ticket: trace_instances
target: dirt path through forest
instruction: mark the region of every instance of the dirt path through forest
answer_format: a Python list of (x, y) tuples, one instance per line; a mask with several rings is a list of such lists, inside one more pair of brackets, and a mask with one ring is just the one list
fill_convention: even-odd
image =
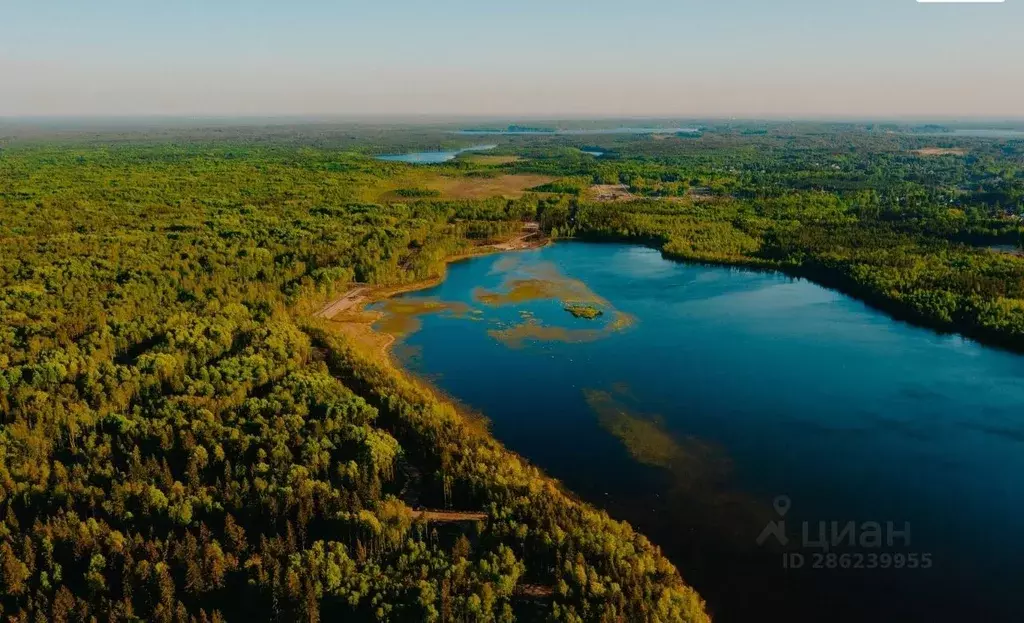
[(529, 238), (540, 235), (539, 224), (535, 222), (530, 222), (525, 224), (521, 235), (511, 240), (505, 242), (489, 245), (489, 247), (500, 251), (508, 251), (528, 248), (532, 246), (533, 242), (526, 242)]
[(423, 510), (421, 511), (414, 511), (414, 517), (417, 519), (422, 518), (428, 521), (443, 522), (484, 521), (488, 517), (487, 513), (482, 512), (460, 511), (445, 511)]
[(331, 301), (314, 314), (315, 317), (329, 319), (344, 311), (351, 309), (364, 301), (370, 288), (366, 286), (361, 286), (350, 290), (338, 298)]

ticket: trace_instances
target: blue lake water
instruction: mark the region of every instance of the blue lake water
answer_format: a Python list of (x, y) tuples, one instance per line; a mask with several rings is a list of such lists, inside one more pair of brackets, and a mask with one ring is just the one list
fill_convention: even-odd
[(376, 159), (386, 161), (391, 161), (418, 164), (436, 164), (446, 162), (453, 160), (461, 153), (474, 151), (485, 151), (494, 149), (497, 145), (480, 145), (449, 151), (439, 151), (415, 152), (400, 154), (393, 154), (377, 156)]
[[(447, 279), (435, 288), (405, 295), (402, 301), (437, 300), (467, 304), (473, 311), (426, 313), (417, 317), (422, 326), (401, 338), (394, 351), (407, 367), (490, 419), (495, 436), (582, 496), (647, 533), (705, 596), (717, 621), (742, 621), (774, 615), (810, 621), (1022, 620), (1024, 574), (1024, 357), (904, 324), (841, 294), (777, 274), (675, 263), (644, 247), (613, 244), (560, 243), (541, 249), (474, 259), (451, 265)], [(863, 569), (832, 568), (802, 541), (802, 525), (806, 522), (812, 542), (822, 521), (910, 525), (909, 543), (897, 536), (892, 546), (840, 546), (830, 550)], [(766, 524), (783, 518), (789, 544), (756, 541)], [(580, 301), (604, 313), (593, 321), (571, 316), (562, 301)], [(782, 555), (805, 555), (803, 569), (782, 569)], [(909, 554), (930, 558), (929, 569), (909, 569)], [(789, 499), (784, 518), (774, 504), (779, 495)]]

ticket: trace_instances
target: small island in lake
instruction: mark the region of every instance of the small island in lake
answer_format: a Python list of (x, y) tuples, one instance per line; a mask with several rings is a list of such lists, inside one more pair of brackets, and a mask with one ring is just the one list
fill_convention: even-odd
[(572, 304), (568, 304), (563, 308), (577, 318), (594, 319), (603, 315), (603, 311), (591, 305), (574, 303)]

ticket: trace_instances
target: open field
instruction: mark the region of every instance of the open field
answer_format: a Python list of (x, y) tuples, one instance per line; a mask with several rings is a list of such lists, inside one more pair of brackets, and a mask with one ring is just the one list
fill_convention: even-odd
[(428, 184), (428, 187), (439, 190), (444, 198), (471, 199), (479, 199), (497, 196), (511, 198), (516, 198), (521, 196), (532, 188), (551, 182), (555, 178), (551, 176), (531, 174), (510, 174), (491, 178), (487, 177), (444, 177)]
[(932, 147), (928, 148), (924, 148), (915, 150), (912, 152), (920, 156), (939, 156), (950, 155), (963, 156), (968, 153), (966, 149), (958, 148), (945, 148)]
[(393, 178), (382, 184), (368, 188), (364, 194), (367, 201), (392, 202), (402, 202), (420, 198), (447, 199), (484, 199), (493, 197), (518, 198), (533, 188), (551, 182), (555, 177), (546, 175), (534, 174), (503, 174), (492, 176), (468, 176), (448, 174), (432, 171), (417, 171)]
[(475, 154), (468, 154), (459, 157), (459, 160), (482, 165), (502, 165), (514, 163), (523, 160), (522, 157), (514, 155), (497, 155)]

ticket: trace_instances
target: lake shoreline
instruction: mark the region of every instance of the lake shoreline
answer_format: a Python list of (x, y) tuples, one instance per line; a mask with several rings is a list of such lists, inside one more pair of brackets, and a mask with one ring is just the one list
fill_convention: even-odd
[(444, 150), (413, 152), (404, 153), (384, 154), (373, 156), (375, 160), (386, 162), (397, 162), (418, 165), (443, 164), (454, 160), (463, 153), (489, 151), (497, 148), (498, 144), (482, 144), (466, 147)]
[[(779, 595), (792, 595), (782, 590), (786, 585), (785, 579), (775, 575), (775, 567), (770, 566), (777, 561), (771, 557), (771, 553), (765, 554), (755, 549), (751, 551), (744, 550), (742, 545), (734, 547), (732, 542), (727, 540), (728, 532), (720, 538), (718, 534), (711, 534), (711, 538), (699, 534), (699, 538), (691, 536), (689, 532), (682, 534), (672, 532), (681, 525), (689, 525), (679, 522), (680, 517), (692, 521), (700, 529), (705, 529), (704, 525), (713, 526), (725, 525), (729, 526), (738, 525), (748, 517), (742, 513), (723, 515), (723, 521), (700, 523), (707, 517), (718, 517), (710, 514), (719, 512), (717, 506), (709, 502), (707, 507), (703, 507), (686, 502), (687, 512), (676, 516), (670, 515), (680, 506), (672, 506), (676, 503), (664, 496), (665, 491), (660, 492), (666, 501), (655, 499), (643, 499), (640, 493), (634, 498), (622, 490), (605, 489), (604, 496), (608, 496), (607, 490), (613, 490), (610, 498), (601, 497), (601, 487), (614, 487), (608, 483), (614, 480), (602, 480), (599, 475), (595, 481), (593, 472), (587, 472), (577, 475), (564, 465), (547, 450), (544, 441), (532, 441), (526, 438), (536, 436), (528, 430), (529, 414), (534, 407), (530, 404), (520, 405), (513, 389), (511, 393), (503, 387), (507, 384), (500, 382), (493, 383), (493, 387), (483, 380), (479, 383), (460, 381), (470, 374), (479, 374), (484, 377), (496, 374), (509, 374), (510, 370), (514, 373), (514, 369), (510, 368), (501, 348), (497, 347), (501, 353), (495, 353), (493, 344), (486, 335), (480, 335), (480, 329), (455, 329), (467, 335), (478, 335), (477, 343), (484, 342), (490, 344), (477, 348), (471, 345), (473, 341), (459, 342), (457, 333), (449, 332), (456, 326), (466, 327), (471, 325), (465, 324), (454, 324), (461, 322), (461, 313), (434, 314), (425, 322), (421, 331), (408, 333), (408, 350), (396, 348), (392, 351), (390, 347), (394, 344), (394, 339), (386, 344), (383, 351), (391, 365), (401, 374), (425, 388), (429, 388), (434, 395), (456, 406), (457, 412), (465, 412), (461, 405), (471, 405), (468, 413), (483, 413), (492, 435), (514, 452), (539, 469), (564, 484), (569, 491), (576, 492), (575, 497), (608, 513), (614, 518), (627, 522), (649, 538), (663, 551), (676, 568), (680, 570), (688, 584), (696, 588), (708, 601), (708, 611), (721, 615), (724, 620), (738, 620), (729, 618), (729, 614), (734, 615), (745, 612), (742, 605), (733, 605), (738, 596), (735, 585), (730, 586), (728, 582), (723, 582), (720, 576), (728, 572), (728, 566), (734, 565), (749, 577), (759, 577), (758, 582), (773, 589), (744, 587), (743, 590), (749, 590), (745, 595), (745, 599), (764, 599), (766, 603), (775, 603), (779, 606), (797, 607), (794, 603), (784, 601), (790, 598), (776, 597), (783, 601), (773, 602), (772, 590), (780, 589)], [(591, 266), (607, 267), (611, 264), (618, 267), (620, 260), (624, 266), (630, 264), (629, 257), (640, 254), (648, 259), (640, 264), (642, 268), (648, 266), (647, 261), (656, 262), (655, 257), (660, 257), (664, 264), (675, 264), (689, 267), (681, 270), (701, 272), (699, 267), (712, 267), (734, 275), (728, 281), (743, 283), (765, 279), (777, 284), (787, 284), (774, 286), (780, 288), (777, 295), (787, 299), (792, 292), (804, 291), (813, 286), (821, 290), (828, 290), (847, 299), (848, 303), (842, 303), (839, 296), (834, 297), (821, 294), (810, 301), (816, 304), (820, 303), (829, 308), (845, 309), (858, 316), (871, 315), (883, 316), (893, 323), (898, 320), (897, 316), (880, 309), (859, 297), (855, 298), (839, 288), (829, 287), (819, 279), (814, 279), (775, 267), (762, 266), (744, 266), (737, 263), (696, 261), (675, 257), (664, 252), (654, 244), (637, 244), (637, 240), (626, 240), (624, 244), (607, 244), (603, 245), (591, 244), (583, 244), (581, 238), (565, 238), (555, 241), (568, 243), (566, 245), (554, 244), (537, 253), (514, 261), (515, 265), (520, 267), (522, 263), (540, 262), (554, 265), (567, 274), (579, 279), (593, 287), (598, 292), (604, 292), (610, 295), (619, 292), (614, 284), (622, 284), (625, 272), (595, 268), (596, 272), (578, 272), (572, 269), (575, 265), (569, 258), (579, 255), (587, 256), (595, 255), (602, 259)], [(768, 319), (781, 320), (782, 329), (775, 334), (786, 339), (777, 339), (773, 342), (762, 342), (760, 346), (776, 344), (794, 344), (785, 348), (805, 348), (810, 346), (812, 352), (817, 353), (821, 342), (828, 340), (833, 327), (838, 327), (841, 335), (843, 326), (849, 326), (847, 335), (852, 346), (852, 353), (862, 355), (861, 361), (872, 363), (863, 367), (870, 369), (874, 364), (883, 365), (883, 360), (877, 358), (878, 354), (875, 350), (880, 343), (875, 339), (879, 335), (877, 325), (870, 324), (857, 324), (845, 325), (835, 322), (835, 318), (828, 318), (829, 322), (818, 326), (806, 325), (787, 330), (784, 316), (779, 316), (779, 309), (769, 304), (763, 308), (769, 312)], [(466, 267), (424, 283), (410, 284), (401, 289), (405, 292), (434, 287), (445, 281), (452, 283), (453, 287), (433, 290), (422, 295), (410, 297), (408, 304), (426, 301), (433, 303), (443, 301), (445, 305), (468, 303), (472, 305), (477, 287), (488, 288), (502, 287), (490, 282), (496, 279), (499, 281), (503, 278), (501, 274), (493, 272), (491, 265), (498, 260), (490, 259), (483, 259), (472, 266)], [(537, 397), (543, 396), (545, 400), (555, 400), (551, 402), (545, 402), (548, 408), (539, 410), (543, 414), (559, 414), (559, 420), (562, 416), (576, 412), (564, 407), (559, 394), (550, 393), (545, 388), (546, 378), (555, 385), (562, 385), (573, 388), (588, 387), (598, 388), (602, 391), (606, 388), (614, 388), (612, 381), (624, 378), (621, 374), (617, 376), (606, 375), (603, 379), (600, 374), (596, 374), (592, 364), (599, 359), (595, 358), (585, 358), (583, 351), (593, 347), (589, 344), (569, 353), (572, 357), (567, 361), (577, 361), (582, 366), (591, 366), (584, 374), (585, 379), (574, 378), (568, 369), (550, 370), (548, 374), (538, 376), (525, 373), (521, 376), (504, 376), (505, 381), (515, 379), (515, 384), (536, 383)], [(917, 323), (904, 321), (899, 322), (907, 328), (894, 330), (901, 335), (905, 332), (911, 333), (910, 338), (914, 343), (925, 344), (929, 348), (936, 348), (938, 353), (956, 351), (949, 355), (950, 359), (944, 360), (947, 364), (960, 360), (959, 348), (965, 347), (971, 350), (980, 348), (980, 343), (972, 345), (953, 344), (944, 339), (933, 337), (941, 334)], [(873, 420), (856, 420), (859, 427), (852, 427), (848, 430), (841, 425), (829, 430), (826, 423), (821, 423), (821, 427), (816, 427), (817, 420), (808, 412), (809, 422), (802, 425), (786, 420), (782, 424), (795, 427), (799, 433), (811, 437), (816, 437), (827, 431), (835, 436), (834, 447), (841, 449), (845, 447), (842, 438), (851, 437), (847, 441), (854, 442), (853, 435), (863, 435), (865, 430), (875, 431), (874, 427), (862, 428), (859, 424), (878, 424)], [(622, 349), (633, 356), (624, 356), (627, 360), (637, 362), (642, 361), (641, 354), (654, 352), (661, 346), (671, 349), (668, 342), (651, 342), (644, 337), (641, 330), (636, 335), (619, 341), (614, 347), (618, 353)], [(905, 402), (921, 403), (927, 403), (933, 399), (923, 390), (909, 383), (910, 387), (896, 386), (905, 381), (900, 381), (895, 384), (882, 383), (882, 387), (887, 391), (891, 389), (900, 389), (915, 393), (893, 394), (893, 401), (906, 401), (886, 403), (894, 406), (899, 405), (905, 406)], [(540, 422), (536, 435), (538, 439), (545, 438), (544, 431), (554, 431), (563, 435), (579, 435), (574, 438), (580, 445), (587, 445), (581, 440), (587, 436), (583, 429), (569, 429), (565, 423), (551, 426)], [(841, 594), (847, 590), (825, 578), (805, 578), (800, 580), (800, 586), (815, 586), (832, 594)], [(755, 506), (746, 506), (743, 502), (748, 498), (738, 497), (708, 495), (707, 500), (714, 501), (719, 499), (728, 500), (739, 500), (735, 508), (741, 511), (760, 508)], [(728, 388), (728, 383), (712, 372), (708, 377), (709, 382), (695, 384), (699, 386), (718, 388)], [(679, 282), (689, 294), (680, 296), (695, 296), (700, 298), (702, 294), (701, 285), (692, 281)], [(591, 465), (590, 461), (613, 461), (614, 453), (588, 456), (585, 451), (581, 455), (589, 460), (580, 459), (582, 465)], [(529, 313), (536, 314), (545, 324), (551, 318), (540, 316), (541, 312), (557, 315), (565, 313), (560, 307), (546, 304), (549, 309), (547, 313), (532, 308)], [(755, 453), (742, 454), (747, 450), (742, 450), (736, 455), (748, 463), (743, 469), (749, 469), (750, 465), (762, 458)], [(720, 365), (710, 365), (716, 360), (705, 357), (695, 358), (708, 364), (694, 364), (700, 367), (714, 368), (718, 370), (729, 370), (730, 366)], [(664, 296), (659, 289), (648, 292), (648, 298), (670, 300), (673, 295), (666, 291)], [(692, 435), (696, 439), (701, 439), (705, 431), (682, 428), (677, 430), (678, 434)], [(727, 396), (725, 402), (733, 401), (737, 405), (737, 409), (742, 412), (745, 403), (741, 399), (733, 398), (734, 393), (726, 391)], [(637, 414), (663, 413), (658, 407), (637, 407)], [(736, 491), (737, 496), (747, 495), (756, 496), (756, 488), (747, 489), (737, 486)], [(801, 495), (799, 487), (806, 485), (797, 483), (795, 491), (804, 506), (808, 505), (803, 501), (812, 499), (805, 493)], [(643, 316), (640, 310), (633, 310), (646, 320), (640, 326), (654, 327), (652, 316)], [(635, 398), (618, 398), (619, 402), (613, 404), (617, 410), (623, 405), (630, 405)], [(768, 489), (773, 492), (783, 491), (790, 492), (788, 485), (784, 486), (777, 483)], [(492, 254), (488, 253), (476, 253), (451, 260), (458, 261)], [(897, 436), (907, 434), (906, 430), (896, 427), (886, 435)], [(751, 308), (759, 307), (764, 301), (757, 299), (747, 299)], [(604, 451), (612, 450), (603, 441), (591, 447)], [(450, 366), (437, 366), (438, 358), (456, 362)], [(808, 513), (816, 513), (820, 516), (827, 516), (828, 509), (812, 509)], [(615, 275), (619, 281), (601, 281), (601, 275)], [(812, 603), (801, 603), (800, 607), (809, 612), (816, 606)], [(749, 381), (742, 390), (734, 394), (741, 397), (747, 391), (751, 391)], [(818, 371), (827, 376), (834, 367), (824, 366)], [(728, 444), (727, 440), (709, 436), (713, 443)], [(723, 319), (731, 316), (724, 307), (719, 310)], [(702, 489), (696, 488), (696, 502), (701, 502)], [(644, 396), (639, 389), (643, 385), (632, 385), (638, 389), (634, 396)], [(688, 340), (689, 348), (700, 348), (699, 344), (693, 344), (692, 340)], [(750, 352), (763, 354), (763, 349), (755, 347)], [(682, 356), (676, 363), (687, 364), (686, 357)], [(922, 443), (920, 438), (914, 437), (911, 444)], [(788, 405), (783, 398), (778, 400), (777, 405)], [(567, 352), (558, 344), (555, 351), (557, 356), (558, 351)], [(543, 351), (541, 360), (546, 361), (548, 351)], [(767, 277), (751, 277), (755, 273), (763, 273)], [(666, 524), (662, 517), (669, 516), (673, 519)], [(851, 443), (850, 448), (857, 448), (861, 442)], [(907, 586), (912, 586), (915, 579), (909, 578)], [(672, 351), (677, 353), (686, 351), (687, 347)], [(913, 515), (908, 515), (916, 524), (919, 520)], [(622, 247), (622, 254), (617, 254), (616, 247)], [(885, 392), (880, 392), (876, 396), (890, 396)], [(851, 412), (850, 417), (861, 417), (857, 413)], [(611, 250), (606, 252), (600, 251), (600, 246)], [(388, 296), (394, 296), (400, 292), (388, 292)], [(764, 326), (781, 326), (776, 323), (769, 323)], [(540, 421), (546, 419), (543, 415), (536, 418)], [(630, 309), (626, 304), (623, 300), (623, 309)], [(753, 548), (749, 543), (743, 541), (746, 547)], [(883, 329), (881, 333), (887, 335), (888, 329)], [(886, 378), (895, 378), (900, 375), (890, 375)], [(631, 296), (623, 291), (620, 296)], [(564, 365), (566, 360), (561, 360), (558, 365)], [(472, 387), (480, 387), (485, 388), (478, 391)], [(608, 439), (611, 445), (615, 445), (614, 440)], [(731, 450), (735, 446), (723, 445)], [(523, 352), (516, 349), (509, 349), (513, 352)], [(633, 378), (623, 382), (633, 383)], [(786, 479), (796, 478), (787, 474)], [(768, 408), (769, 418), (773, 410)], [(924, 535), (928, 533), (922, 530), (919, 534)], [(725, 339), (724, 343), (735, 343)], [(843, 512), (854, 513), (854, 509)], [(763, 507), (766, 500), (760, 500)], [(928, 332), (932, 337), (923, 336)], [(700, 320), (700, 316), (695, 316), (695, 320)], [(657, 509), (656, 513), (652, 514), (652, 509)], [(582, 243), (574, 246), (572, 242)], [(774, 275), (768, 279), (769, 272)], [(798, 473), (796, 470), (786, 474)], [(600, 433), (594, 433), (595, 439)], [(691, 439), (687, 436), (679, 439)], [(605, 284), (604, 290), (599, 286)], [(752, 544), (754, 536), (749, 539)], [(603, 354), (607, 355), (608, 347)], [(691, 352), (702, 352), (697, 349)], [(934, 535), (927, 538), (935, 539)], [(756, 347), (758, 342), (752, 342)], [(815, 439), (817, 444), (821, 439)], [(725, 493), (731, 493), (731, 488)], [(758, 529), (763, 524), (757, 524)], [(765, 574), (762, 579), (759, 574)], [(720, 412), (721, 408), (713, 411)], [(725, 435), (731, 434), (726, 430)], [(909, 331), (912, 327), (916, 331)], [(420, 360), (420, 353), (424, 354)], [(487, 359), (493, 355), (494, 359)], [(778, 410), (785, 410), (780, 406)], [(683, 492), (690, 493), (690, 489)], [(735, 525), (729, 521), (736, 521)], [(772, 328), (766, 331), (773, 332)], [(413, 368), (419, 371), (414, 373)], [(585, 262), (582, 266), (588, 266)], [(575, 345), (571, 349), (577, 349)], [(590, 486), (596, 482), (596, 486)], [(756, 535), (756, 531), (750, 534)], [(739, 335), (748, 336), (743, 333)], [(893, 515), (901, 517), (904, 515)]]
[[(656, 250), (666, 259), (675, 262), (700, 266), (733, 268), (760, 273), (777, 273), (793, 279), (801, 279), (855, 299), (870, 308), (885, 314), (894, 320), (911, 326), (929, 330), (939, 335), (958, 336), (982, 345), (1018, 355), (1024, 355), (1024, 340), (1018, 340), (973, 326), (954, 323), (944, 323), (928, 319), (898, 301), (877, 295), (834, 270), (817, 270), (813, 267), (774, 265), (764, 263), (754, 258), (729, 260), (722, 259), (712, 260), (680, 256), (664, 250), (664, 241), (659, 239), (628, 237), (614, 238), (602, 236), (593, 237), (585, 235), (561, 238), (543, 237), (539, 240), (519, 247), (509, 245), (520, 239), (515, 238), (478, 247), (471, 251), (446, 257), (443, 261), (444, 266), (441, 274), (412, 283), (372, 288), (362, 301), (351, 309), (353, 313), (366, 314), (365, 305), (408, 293), (436, 287), (445, 280), (448, 265), (494, 254), (534, 249), (560, 242), (599, 243), (621, 243), (632, 244)], [(388, 341), (382, 348), (388, 353), (395, 337), (378, 333)]]
[(484, 411), (475, 409), (438, 385), (435, 381), (407, 367), (396, 355), (393, 348), (400, 341), (400, 337), (372, 328), (385, 312), (365, 310), (366, 306), (406, 294), (430, 289), (438, 286), (447, 279), (447, 269), (449, 265), (496, 255), (541, 249), (554, 244), (557, 240), (543, 236), (537, 240), (515, 248), (503, 248), (516, 238), (479, 247), (469, 252), (456, 254), (443, 259), (443, 273), (420, 281), (377, 288), (361, 299), (352, 309), (331, 318), (315, 317), (326, 325), (322, 330), (343, 336), (352, 349), (383, 368), (400, 380), (410, 384), (439, 403), (448, 405), (467, 426), (534, 470), (562, 496), (575, 505), (594, 509), (612, 520), (626, 525), (647, 542), (670, 564), (685, 587), (695, 593), (700, 601), (702, 611), (714, 621), (713, 607), (688, 579), (688, 575), (664, 552), (663, 548), (635, 523), (622, 517), (620, 513), (612, 515), (610, 507), (587, 499), (525, 455), (510, 448), (492, 432), (490, 419)]
[[(637, 555), (646, 555), (648, 551), (657, 558), (662, 580), (686, 599), (689, 617), (695, 623), (710, 623), (712, 614), (710, 605), (678, 567), (647, 534), (619, 515), (613, 516), (605, 506), (586, 499), (525, 455), (510, 448), (493, 433), (490, 420), (484, 412), (476, 410), (426, 377), (406, 367), (395, 354), (392, 348), (400, 339), (372, 327), (381, 316), (382, 312), (365, 310), (367, 305), (409, 293), (436, 287), (446, 279), (448, 265), (511, 252), (536, 250), (549, 246), (553, 241), (545, 236), (512, 248), (503, 248), (520, 237), (486, 245), (444, 258), (441, 274), (411, 283), (376, 288), (361, 299), (357, 305), (333, 318), (313, 317), (314, 321), (305, 328), (332, 374), (336, 374), (331, 358), (340, 352), (330, 345), (329, 335), (341, 336), (354, 357), (375, 368), (382, 374), (378, 385), (353, 390), (382, 413), (387, 410), (386, 403), (364, 393), (365, 388), (377, 391), (392, 384), (411, 389), (418, 395), (417, 404), (436, 406), (455, 415), (458, 420), (451, 425), (467, 432), (469, 440), (481, 440), (484, 445), (508, 460), (521, 464), (543, 486), (542, 495), (554, 495), (558, 503), (570, 513), (593, 513), (606, 523), (621, 526), (622, 533), (636, 539)], [(414, 506), (414, 512), (426, 517), (454, 517), (459, 520), (469, 517), (481, 522), (492, 521), (489, 508), (453, 511), (436, 506)], [(549, 600), (556, 594), (557, 586), (527, 582), (517, 587), (517, 594)], [(356, 388), (360, 382), (341, 376), (341, 380), (351, 387)], [(536, 569), (532, 574), (545, 574), (544, 569)], [(372, 336), (369, 350), (365, 337)]]
[(618, 243), (633, 244), (659, 251), (666, 260), (699, 266), (735, 268), (761, 273), (778, 273), (794, 279), (802, 279), (827, 289), (850, 297), (877, 311), (882, 312), (893, 319), (911, 326), (930, 330), (940, 335), (955, 335), (995, 349), (1024, 356), (1024, 337), (1002, 334), (971, 325), (954, 322), (945, 323), (929, 319), (896, 300), (877, 295), (836, 270), (825, 267), (777, 265), (759, 261), (755, 258), (739, 259), (704, 259), (674, 254), (664, 249), (665, 241), (657, 238), (593, 236), (585, 235), (568, 238), (553, 239), (552, 242), (565, 241), (600, 244), (605, 243)]
[[(370, 289), (351, 308), (330, 317), (321, 317), (332, 327), (363, 345), (369, 344), (397, 368), (411, 374), (394, 358), (391, 348), (398, 340), (394, 335), (375, 330), (372, 326), (383, 316), (382, 312), (368, 312), (365, 306), (408, 293), (429, 289), (440, 285), (447, 276), (448, 265), (492, 255), (537, 249), (551, 244), (555, 241), (538, 231), (524, 236), (519, 236), (477, 247), (469, 251), (444, 258), (440, 274), (421, 280), (404, 284), (375, 286), (360, 286)], [(537, 240), (527, 242), (525, 239), (538, 234)], [(357, 287), (338, 298), (344, 298)], [(427, 380), (425, 382), (432, 389), (436, 389)], [(329, 301), (322, 309), (330, 306)]]
[[(449, 404), (462, 419), (485, 435), (489, 435), (504, 447), (553, 481), (567, 497), (607, 513), (616, 520), (626, 522), (660, 548), (680, 573), (688, 585), (695, 588), (705, 598), (707, 611), (712, 614), (735, 613), (728, 604), (733, 597), (728, 588), (718, 584), (713, 577), (718, 572), (714, 562), (688, 560), (686, 540), (676, 540), (666, 534), (656, 519), (645, 518), (636, 508), (627, 508), (628, 500), (603, 500), (587, 493), (587, 488), (569, 480), (563, 484), (563, 473), (523, 447), (504, 445), (510, 441), (500, 436), (501, 409), (493, 413), (483, 404), (474, 401), (464, 402), (459, 391), (442, 389), (443, 379), (431, 378), (428, 372), (418, 373), (407, 366), (395, 344), (404, 338), (374, 328), (374, 324), (383, 317), (385, 312), (365, 310), (367, 305), (405, 294), (437, 287), (449, 277), (447, 265), (495, 255), (506, 250), (494, 243), (445, 258), (441, 274), (413, 283), (380, 288), (362, 301), (355, 315), (330, 321), (331, 327), (363, 344), (369, 344), (372, 350), (369, 354), (398, 375), (421, 388), (439, 401)], [(731, 269), (752, 273), (773, 273), (781, 277), (806, 282), (848, 297), (894, 321), (941, 335), (952, 333), (948, 331), (937, 331), (921, 323), (906, 319), (842, 287), (794, 270), (756, 264), (702, 261), (677, 257), (663, 251), (657, 239), (642, 243), (634, 240), (602, 240), (609, 245), (620, 243), (657, 252), (663, 259), (674, 264)], [(581, 237), (552, 240), (545, 238), (515, 250), (536, 250), (558, 242), (587, 244), (599, 242)], [(716, 541), (712, 539), (701, 541), (701, 545), (714, 551)], [(754, 563), (752, 557), (748, 563), (760, 570), (764, 562)]]

